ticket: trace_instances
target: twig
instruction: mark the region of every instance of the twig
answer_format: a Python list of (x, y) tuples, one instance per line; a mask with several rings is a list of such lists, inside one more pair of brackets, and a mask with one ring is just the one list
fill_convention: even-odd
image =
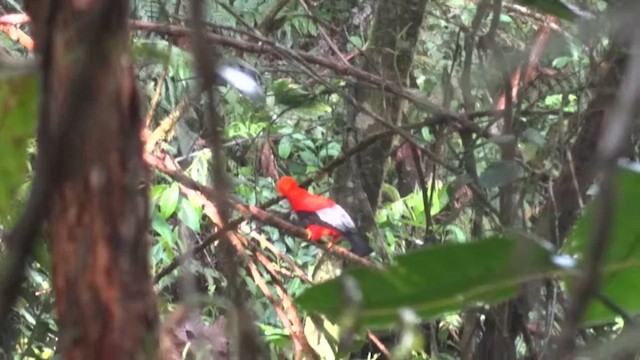
[(230, 238), (235, 239), (234, 244), (238, 252), (242, 257), (246, 263), (250, 273), (255, 283), (272, 305), (281, 322), (287, 329), (293, 341), (296, 354), (296, 359), (300, 358), (300, 354), (302, 350), (303, 346), (301, 342), (306, 340), (303, 336), (302, 340), (293, 328), (292, 323), (283, 309), (280, 302), (275, 299), (265, 280), (254, 261), (247, 255), (241, 244), (238, 244), (239, 240), (234, 235), (230, 235)]
[(371, 341), (375, 344), (383, 355), (388, 359), (392, 359), (391, 354), (385, 345), (380, 341), (378, 337), (369, 330), (367, 330), (367, 335)]
[[(191, 18), (193, 29), (191, 38), (196, 70), (201, 79), (201, 88), (205, 96), (205, 112), (204, 119), (207, 144), (211, 150), (212, 156), (211, 170), (216, 191), (211, 199), (217, 209), (219, 217), (219, 226), (225, 226), (229, 219), (229, 182), (226, 172), (226, 160), (222, 145), (224, 122), (217, 112), (214, 89), (216, 78), (214, 72), (218, 59), (211, 55), (216, 55), (205, 37), (205, 29), (203, 21), (204, 7), (203, 0), (192, 0), (191, 5)], [(245, 292), (242, 279), (239, 273), (240, 264), (236, 256), (238, 252), (227, 233), (223, 233), (219, 251), (222, 273), (227, 281), (226, 292), (231, 304), (229, 309), (231, 322), (230, 338), (234, 355), (242, 359), (266, 359), (266, 355), (259, 337), (251, 314), (245, 303)]]
[[(549, 40), (552, 33), (551, 28), (548, 24), (556, 24), (558, 19), (550, 15), (546, 17), (547, 21), (538, 28), (529, 56), (525, 74), (523, 81), (520, 80), (522, 71), (521, 67), (517, 68), (512, 77), (511, 84), (511, 96), (514, 103), (517, 101), (520, 88), (529, 84), (532, 80), (537, 66)], [(506, 94), (503, 93), (496, 104), (496, 110), (503, 110), (506, 105)]]
[(624, 309), (610, 298), (599, 291), (594, 297), (601, 301), (605, 306), (618, 315), (625, 321), (625, 325), (634, 326), (636, 325), (634, 320), (630, 314)]
[[(287, 313), (288, 318), (291, 322), (294, 333), (291, 337), (297, 337), (302, 346), (302, 350), (316, 358), (316, 355), (306, 339), (304, 332), (304, 328), (300, 319), (300, 317), (291, 297), (286, 291), (278, 275), (273, 270), (274, 266), (272, 262), (262, 254), (259, 252), (255, 252), (257, 258), (270, 275), (271, 279), (274, 284), (279, 297), (281, 298), (283, 307)], [(245, 247), (251, 247), (256, 251), (256, 246), (249, 243), (247, 239), (240, 235), (237, 236), (242, 242)]]
[(163, 89), (164, 81), (168, 73), (168, 65), (165, 65), (163, 72), (158, 81), (155, 88), (154, 93), (150, 101), (148, 110), (144, 120), (145, 128), (149, 128), (151, 121), (159, 103), (160, 98)]
[(268, 33), (273, 26), (275, 22), (277, 16), (285, 7), (291, 0), (279, 0), (276, 4), (269, 12), (262, 21), (257, 27), (258, 31), (262, 33)]
[[(269, 52), (301, 59), (311, 64), (317, 65), (331, 70), (338, 74), (347, 75), (364, 82), (384, 88), (389, 92), (402, 97), (431, 112), (449, 117), (453, 121), (468, 129), (481, 133), (483, 132), (478, 126), (467, 120), (472, 114), (456, 114), (445, 108), (417, 95), (413, 89), (401, 87), (379, 76), (346, 64), (340, 64), (324, 57), (318, 57), (305, 52), (292, 50), (279, 45), (268, 39), (256, 34), (246, 34), (255, 38), (257, 43), (234, 39), (213, 33), (208, 32), (202, 35), (209, 42), (230, 47), (242, 51), (261, 54)], [(131, 20), (130, 25), (133, 29), (180, 37), (191, 35), (192, 29), (181, 26), (155, 23), (137, 20)]]
[(284, 261), (290, 266), (300, 279), (302, 279), (304, 282), (311, 283), (311, 281), (302, 269), (288, 256), (283, 253), (262, 235), (256, 232), (252, 232), (251, 235), (257, 239), (261, 245), (269, 249), (271, 252)]
[[(333, 41), (327, 34), (322, 26), (319, 26), (318, 29), (321, 35), (335, 54), (336, 54), (343, 63), (348, 66), (351, 66), (345, 56), (340, 51), (337, 46)], [(319, 23), (318, 19), (310, 10), (308, 5), (305, 0), (299, 0), (299, 2), (309, 17), (313, 19)]]
[[(227, 237), (229, 242), (243, 259), (255, 283), (269, 301), (274, 308), (281, 322), (289, 332), (292, 338), (296, 352), (296, 359), (301, 359), (302, 352), (314, 355), (314, 353), (303, 334), (299, 319), (299, 317), (296, 322), (297, 312), (291, 312), (292, 302), (290, 298), (283, 289), (279, 289), (278, 293), (282, 301), (282, 305), (275, 299), (264, 278), (260, 273), (254, 261), (246, 252), (246, 248), (251, 246), (247, 239), (236, 233), (228, 232)], [(203, 206), (204, 212), (212, 221), (216, 226), (222, 226), (220, 212), (211, 201), (201, 194), (180, 184), (181, 190), (197, 205)], [(256, 250), (254, 245), (254, 253), (255, 257), (264, 267), (270, 274), (275, 283), (279, 278), (274, 269), (275, 265), (263, 254)], [(292, 315), (287, 315), (286, 309)]]
[[(274, 53), (300, 59), (307, 63), (321, 66), (332, 70), (338, 74), (347, 75), (364, 82), (383, 87), (389, 92), (407, 99), (421, 107), (435, 113), (446, 114), (456, 118), (461, 118), (458, 115), (416, 94), (411, 89), (400, 87), (396, 84), (382, 77), (343, 63), (338, 63), (325, 57), (318, 57), (305, 52), (292, 50), (283, 46), (277, 44), (271, 40), (263, 37), (259, 37), (259, 43), (254, 43), (230, 38), (209, 32), (204, 35), (207, 41), (212, 43), (230, 47), (247, 52), (258, 53)], [(145, 31), (150, 31), (162, 34), (176, 36), (186, 36), (190, 34), (192, 30), (180, 26), (154, 23), (136, 20), (132, 20), (130, 24), (134, 29)]]

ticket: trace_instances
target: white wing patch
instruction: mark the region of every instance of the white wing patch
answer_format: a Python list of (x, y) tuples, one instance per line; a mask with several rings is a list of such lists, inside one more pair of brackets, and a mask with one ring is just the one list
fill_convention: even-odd
[(317, 216), (324, 222), (334, 227), (342, 232), (354, 231), (356, 227), (353, 221), (346, 211), (339, 205), (334, 205), (334, 206), (316, 211)]

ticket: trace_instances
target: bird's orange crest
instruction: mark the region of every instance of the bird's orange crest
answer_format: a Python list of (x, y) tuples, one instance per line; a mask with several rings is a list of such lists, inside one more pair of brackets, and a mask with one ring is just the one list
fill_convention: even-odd
[(277, 185), (277, 189), (280, 194), (285, 195), (291, 191), (293, 189), (297, 188), (298, 186), (297, 182), (296, 181), (293, 177), (288, 176), (284, 176), (278, 180)]

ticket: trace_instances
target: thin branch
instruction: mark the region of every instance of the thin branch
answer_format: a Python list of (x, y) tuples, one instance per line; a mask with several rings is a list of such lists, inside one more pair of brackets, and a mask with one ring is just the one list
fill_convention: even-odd
[[(194, 56), (196, 69), (201, 79), (201, 88), (205, 95), (205, 127), (207, 144), (211, 150), (212, 158), (211, 170), (216, 191), (211, 198), (217, 209), (219, 217), (219, 226), (224, 226), (228, 223), (230, 211), (229, 194), (229, 182), (226, 171), (226, 161), (223, 146), (223, 140), (224, 122), (217, 112), (214, 89), (216, 78), (214, 72), (216, 67), (217, 55), (205, 37), (205, 29), (203, 21), (204, 7), (203, 0), (192, 0), (191, 5), (192, 14), (191, 18), (193, 29), (191, 33), (192, 49)], [(262, 343), (258, 335), (251, 312), (245, 303), (245, 293), (241, 276), (239, 272), (240, 263), (237, 258), (238, 250), (234, 247), (233, 240), (229, 233), (223, 233), (218, 258), (220, 260), (222, 273), (227, 281), (226, 293), (232, 305), (228, 310), (231, 314), (230, 318), (232, 322), (230, 335), (233, 355), (243, 359), (267, 359)]]
[[(328, 35), (325, 31), (322, 25), (317, 28), (325, 41), (331, 49), (339, 58), (346, 66), (351, 66), (349, 62), (344, 55), (340, 51), (338, 47), (332, 39)], [(312, 13), (306, 1), (304, 0), (299, 0), (299, 2), (309, 17), (313, 19), (318, 23), (320, 23), (319, 19)]]
[(311, 281), (302, 269), (288, 256), (281, 251), (271, 242), (266, 239), (263, 235), (253, 231), (251, 234), (251, 236), (257, 239), (260, 243), (260, 244), (268, 249), (276, 256), (288, 264), (292, 269), (295, 274), (303, 281), (307, 283), (311, 283)]
[(282, 301), (282, 305), (287, 314), (288, 318), (291, 322), (293, 333), (290, 335), (298, 342), (300, 346), (299, 350), (303, 351), (317, 359), (317, 355), (308, 342), (304, 334), (304, 327), (301, 322), (300, 317), (291, 297), (286, 291), (279, 276), (273, 271), (274, 265), (266, 256), (258, 251), (256, 253), (257, 247), (253, 244), (249, 243), (247, 239), (240, 235), (237, 235), (245, 247), (251, 247), (258, 260), (268, 272), (275, 286), (277, 292)]
[(168, 65), (165, 65), (163, 71), (162, 75), (158, 78), (157, 82), (156, 87), (150, 101), (146, 116), (144, 121), (145, 129), (149, 127), (154, 115), (162, 93), (164, 82), (168, 73), (168, 69), (169, 69)]
[(276, 4), (269, 12), (262, 21), (257, 27), (258, 31), (264, 34), (268, 34), (274, 26), (276, 22), (276, 18), (278, 15), (286, 6), (291, 0), (279, 0)]
[[(382, 77), (359, 69), (353, 66), (337, 62), (325, 57), (318, 57), (305, 52), (293, 50), (277, 44), (271, 40), (263, 37), (258, 37), (259, 42), (255, 43), (226, 37), (208, 31), (204, 36), (212, 44), (222, 45), (246, 52), (262, 54), (267, 53), (299, 59), (307, 63), (330, 69), (336, 73), (350, 76), (360, 81), (382, 87), (389, 92), (402, 97), (431, 112), (448, 115), (458, 119), (462, 117), (434, 103), (418, 94), (415, 90), (402, 87)], [(136, 20), (132, 20), (130, 24), (134, 29), (172, 36), (186, 36), (191, 34), (191, 30), (181, 26), (154, 23)]]
[(386, 346), (382, 343), (378, 337), (369, 330), (367, 330), (367, 335), (372, 342), (380, 351), (387, 359), (392, 359), (391, 353), (390, 352)]
[[(229, 232), (226, 237), (244, 261), (255, 283), (269, 301), (274, 308), (278, 317), (290, 334), (293, 341), (296, 354), (296, 359), (301, 359), (304, 352), (315, 358), (315, 353), (308, 343), (303, 333), (303, 328), (301, 324), (296, 310), (289, 296), (281, 285), (280, 279), (275, 270), (275, 266), (256, 246), (251, 244), (248, 240), (239, 234), (235, 233)], [(220, 212), (211, 201), (197, 191), (180, 184), (180, 188), (194, 204), (203, 206), (204, 212), (212, 221), (217, 226), (222, 226)], [(253, 258), (248, 255), (246, 249), (250, 247), (254, 249), (254, 256), (270, 274), (273, 281), (276, 285), (277, 292), (282, 301), (280, 302), (276, 301), (264, 278), (260, 273)]]

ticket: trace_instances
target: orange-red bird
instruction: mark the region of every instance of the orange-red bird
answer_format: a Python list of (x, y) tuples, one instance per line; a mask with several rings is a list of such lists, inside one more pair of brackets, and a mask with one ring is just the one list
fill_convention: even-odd
[(322, 196), (312, 194), (298, 185), (295, 179), (289, 176), (284, 176), (277, 183), (277, 189), (290, 203), (292, 208), (303, 223), (305, 223), (309, 239), (318, 240), (325, 236), (331, 236), (334, 241), (343, 236), (348, 240), (351, 245), (351, 251), (355, 254), (361, 256), (367, 256), (373, 252), (366, 237), (358, 231), (353, 220), (343, 208), (330, 199)]

